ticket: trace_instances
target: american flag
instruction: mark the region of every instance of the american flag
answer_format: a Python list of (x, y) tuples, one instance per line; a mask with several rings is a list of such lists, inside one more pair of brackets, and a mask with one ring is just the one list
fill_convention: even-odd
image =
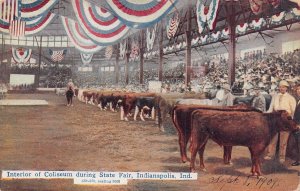
[(12, 37), (13, 36), (18, 37), (26, 35), (25, 34), (25, 27), (26, 23), (19, 18), (16, 20), (11, 21), (9, 28), (9, 31)]
[(15, 17), (19, 17), (20, 15), (21, 9), (20, 11), (21, 2), (20, 4), (19, 0), (0, 0), (0, 19), (4, 20), (5, 22), (9, 22), (13, 21)]
[(54, 51), (50, 49), (49, 48), (49, 52), (51, 56), (51, 59), (55, 62), (60, 62), (64, 59), (64, 55), (68, 52), (67, 51), (66, 49), (58, 51)]

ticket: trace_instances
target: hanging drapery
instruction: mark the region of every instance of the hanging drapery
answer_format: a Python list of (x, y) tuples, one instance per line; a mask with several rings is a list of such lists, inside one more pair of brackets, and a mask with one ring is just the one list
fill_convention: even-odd
[(264, 0), (249, 0), (250, 7), (253, 13), (256, 15), (260, 14), (263, 10), (263, 6)]
[(17, 63), (26, 63), (30, 60), (32, 52), (32, 49), (18, 48), (16, 48), (12, 47), (12, 54), (13, 60)]
[(54, 19), (55, 15), (55, 14), (49, 12), (48, 14), (38, 16), (38, 17), (22, 19), (26, 22), (25, 31), (25, 35), (33, 35), (41, 31), (47, 27), (50, 22)]
[(106, 46), (105, 56), (108, 60), (109, 59), (112, 57), (113, 51), (113, 46), (108, 46), (107, 48)]
[(98, 45), (102, 46), (106, 46), (115, 44), (125, 36), (130, 29), (125, 25), (116, 17), (104, 8), (95, 6), (84, 0), (72, 0), (73, 8), (79, 24), (85, 33), (92, 41)]
[(148, 27), (160, 21), (164, 16), (170, 12), (177, 2), (179, 0), (138, 0), (140, 1), (134, 0), (107, 0), (107, 3), (116, 16), (120, 19), (123, 23), (132, 28), (137, 28), (139, 29)]
[(103, 47), (97, 45), (85, 35), (78, 23), (71, 19), (61, 16), (61, 18), (63, 25), (68, 37), (73, 44), (74, 44), (75, 48), (79, 50), (80, 52), (89, 54), (94, 53), (102, 49)]
[(222, 32), (219, 31), (211, 33), (211, 40), (215, 42), (216, 41), (218, 41), (221, 35), (221, 33)]
[(227, 27), (223, 29), (222, 32), (221, 37), (224, 38), (228, 38), (229, 36), (229, 28)]
[(19, 37), (23, 37), (25, 34), (25, 30), (26, 22), (22, 21), (19, 17), (17, 20), (14, 20), (10, 22), (9, 31), (10, 35), (12, 36)]
[(20, 3), (21, 15), (22, 18), (27, 18), (39, 16), (48, 13), (51, 8), (59, 1), (57, 0), (22, 0), (22, 3)]
[(286, 14), (286, 12), (284, 11), (281, 12), (272, 16), (271, 19), (271, 24), (275, 25), (280, 24), (284, 21)]
[(91, 61), (93, 57), (93, 54), (81, 53), (80, 52), (82, 63), (85, 65), (90, 64)]
[(171, 16), (167, 18), (167, 37), (170, 39), (174, 37), (178, 28), (180, 20), (178, 12), (175, 13)]
[(197, 14), (198, 32), (201, 34), (203, 31), (206, 24), (207, 24), (209, 29), (212, 30), (215, 28), (216, 22), (217, 13), (219, 8), (219, 4), (220, 0), (212, 0), (209, 6), (210, 7), (205, 6), (203, 2), (203, 0), (198, 0), (197, 3)]
[(122, 44), (122, 42), (118, 45), (120, 45), (119, 50), (120, 54), (120, 58), (123, 59), (125, 58), (126, 50), (126, 42), (125, 40)]
[(49, 48), (49, 53), (51, 57), (52, 61), (57, 62), (61, 62), (64, 58), (65, 54), (66, 56), (67, 51), (66, 49), (58, 51), (54, 51), (50, 49)]
[(299, 19), (300, 19), (300, 5), (299, 8), (293, 8), (291, 12), (294, 18)]
[(157, 25), (155, 25), (151, 33), (151, 29), (147, 28), (147, 32), (146, 36), (148, 37), (146, 37), (147, 43), (147, 50), (149, 51), (153, 49), (154, 41), (155, 41), (155, 37)]
[(265, 19), (263, 18), (258, 18), (260, 19), (256, 19), (252, 20), (251, 25), (254, 30), (258, 30), (262, 28), (266, 23)]
[(248, 27), (248, 23), (243, 23), (236, 26), (236, 33), (240, 35), (245, 34), (247, 31)]

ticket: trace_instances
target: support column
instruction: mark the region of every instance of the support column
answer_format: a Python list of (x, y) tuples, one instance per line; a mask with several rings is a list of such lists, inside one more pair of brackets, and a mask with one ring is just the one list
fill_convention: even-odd
[(229, 30), (230, 36), (228, 48), (229, 55), (228, 66), (228, 82), (230, 86), (232, 86), (235, 80), (235, 74), (236, 50), (236, 35), (235, 31), (236, 27), (235, 14), (235, 8), (234, 3), (235, 2), (232, 1), (228, 2), (229, 8), (226, 10), (229, 10), (229, 12), (227, 12), (228, 18)]
[(144, 83), (143, 70), (144, 72), (144, 30), (141, 30), (140, 33), (139, 45), (140, 53), (140, 66), (139, 70), (140, 68), (139, 73), (139, 83), (140, 85)]
[(160, 33), (159, 44), (159, 64), (158, 75), (159, 81), (162, 81), (163, 79), (163, 30), (164, 32), (163, 27), (164, 29), (163, 25), (163, 21), (161, 21)]
[(36, 77), (35, 88), (38, 88), (39, 86), (40, 76), (41, 62), (42, 47), (42, 36), (40, 36), (39, 49), (39, 53), (38, 68), (38, 74), (37, 72)]
[(130, 44), (130, 40), (131, 39), (127, 38), (126, 48), (125, 59), (125, 84), (128, 85), (129, 83), (129, 61), (130, 53), (129, 48), (130, 50), (129, 42)]
[(116, 57), (115, 70), (115, 83), (118, 84), (119, 82), (119, 55), (120, 57), (119, 50), (120, 52), (119, 48), (119, 44), (117, 44), (116, 49), (117, 49), (116, 53)]
[(191, 80), (191, 38), (192, 40), (191, 35), (191, 14), (192, 8), (190, 4), (187, 14), (187, 25), (185, 33), (186, 37), (186, 55), (185, 74), (185, 86), (187, 87)]

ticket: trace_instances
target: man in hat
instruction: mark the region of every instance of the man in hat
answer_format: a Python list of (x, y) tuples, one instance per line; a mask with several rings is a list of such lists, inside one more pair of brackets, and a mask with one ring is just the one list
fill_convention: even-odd
[[(283, 80), (279, 82), (279, 93), (273, 96), (270, 107), (268, 111), (269, 112), (283, 110), (287, 111), (290, 116), (293, 116), (296, 106), (296, 101), (294, 97), (287, 92), (289, 85), (287, 81)], [(281, 163), (285, 162), (286, 151), (287, 143), (289, 135), (289, 132), (287, 132), (281, 131), (283, 132), (279, 132), (280, 139), (279, 146), (279, 159)], [(267, 154), (264, 158), (264, 159), (269, 160), (275, 155), (275, 152), (278, 139), (278, 135), (275, 135), (267, 148)]]
[(254, 97), (251, 104), (252, 106), (253, 107), (263, 112), (267, 111), (266, 110), (266, 102), (265, 98), (261, 93), (260, 88), (257, 86), (255, 86), (254, 89)]
[(222, 100), (220, 105), (223, 106), (233, 106), (233, 102), (235, 98), (235, 96), (231, 93), (231, 89), (229, 84), (225, 84), (223, 87), (224, 91), (224, 96)]

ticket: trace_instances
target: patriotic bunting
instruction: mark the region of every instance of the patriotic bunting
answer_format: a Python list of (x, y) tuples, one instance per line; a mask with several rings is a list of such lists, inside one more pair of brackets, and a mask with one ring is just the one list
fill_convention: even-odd
[(66, 56), (67, 51), (66, 49), (59, 51), (54, 51), (50, 49), (49, 48), (49, 53), (51, 56), (52, 61), (57, 62), (61, 62), (64, 58), (65, 54)]
[(198, 43), (200, 38), (198, 37), (194, 39), (192, 39), (191, 44), (192, 45), (194, 45)]
[(200, 38), (200, 42), (199, 43), (203, 44), (207, 43), (208, 39), (208, 35), (204, 35), (206, 36), (201, 36)]
[(80, 53), (81, 59), (83, 64), (85, 65), (90, 64), (91, 61), (93, 57), (93, 54)]
[(54, 19), (55, 15), (55, 14), (49, 12), (48, 14), (38, 16), (38, 17), (31, 18), (27, 18), (23, 20), (26, 21), (25, 34), (26, 35), (32, 35), (37, 33), (41, 31), (46, 28), (47, 25)]
[(123, 42), (125, 43), (120, 43), (119, 52), (120, 52), (120, 56), (123, 60), (125, 58), (126, 50), (126, 41)]
[(140, 1), (134, 0), (107, 0), (107, 3), (110, 8), (119, 19), (128, 26), (132, 28), (137, 28), (139, 29), (148, 27), (156, 23), (161, 20), (164, 16), (170, 12), (177, 2), (179, 0), (138, 0)]
[(0, 19), (4, 21), (9, 23), (14, 20), (15, 17), (19, 17), (20, 11), (19, 11), (21, 4), (20, 5), (19, 0), (3, 0), (1, 1), (0, 2)]
[(92, 41), (98, 45), (103, 46), (113, 45), (120, 40), (126, 35), (129, 30), (129, 28), (125, 25), (116, 17), (107, 10), (103, 8), (92, 5), (88, 2), (84, 0), (72, 0), (72, 5), (79, 24), (85, 33)]
[(236, 33), (240, 35), (243, 34), (245, 34), (248, 28), (248, 23), (243, 23), (236, 26)]
[(29, 18), (38, 16), (43, 15), (49, 11), (58, 1), (59, 0), (22, 0), (22, 3), (19, 4), (21, 8), (21, 17), (24, 18)]
[(148, 27), (147, 30), (146, 39), (147, 41), (147, 50), (149, 51), (153, 49), (154, 41), (155, 41), (155, 37), (157, 25), (155, 25), (155, 26), (152, 31), (151, 33), (151, 31)]
[(32, 53), (32, 49), (16, 48), (12, 47), (12, 54), (13, 60), (17, 63), (27, 63), (30, 59)]
[(19, 37), (23, 37), (25, 34), (25, 29), (26, 23), (19, 18), (16, 20), (11, 21), (9, 28), (10, 35), (12, 36)]
[(222, 32), (221, 36), (222, 38), (226, 38), (229, 37), (229, 28), (227, 27), (223, 29)]
[(256, 19), (252, 20), (251, 25), (254, 30), (258, 30), (262, 28), (266, 23), (265, 19), (263, 18), (258, 18), (260, 19)]
[(107, 59), (111, 59), (113, 52), (113, 46), (108, 46), (107, 48), (106, 46), (105, 56)]
[(294, 17), (294, 18), (299, 19), (300, 19), (300, 7), (298, 8), (293, 8), (291, 12)]
[(177, 12), (175, 13), (171, 16), (167, 18), (167, 35), (168, 39), (170, 39), (175, 36), (177, 30), (179, 25), (180, 20), (179, 15)]
[(280, 0), (268, 0), (269, 4), (272, 4), (273, 7), (276, 8), (280, 5)]
[(216, 23), (216, 19), (219, 6), (220, 0), (212, 0), (208, 8), (203, 4), (203, 0), (197, 0), (197, 11), (196, 9), (197, 14), (198, 32), (201, 34), (203, 31), (206, 24), (207, 24), (209, 29), (212, 30), (215, 28)]
[(218, 41), (221, 35), (221, 32), (219, 31), (215, 32), (214, 31), (211, 35), (211, 40), (215, 42), (216, 41)]
[(61, 16), (61, 19), (65, 30), (71, 42), (74, 44), (75, 48), (79, 50), (80, 52), (85, 53), (89, 55), (96, 52), (101, 50), (103, 47), (97, 45), (85, 35), (78, 23), (71, 19)]
[(280, 24), (284, 21), (286, 14), (286, 12), (284, 11), (282, 12), (281, 12), (272, 16), (271, 19), (271, 24), (276, 24), (274, 25)]

